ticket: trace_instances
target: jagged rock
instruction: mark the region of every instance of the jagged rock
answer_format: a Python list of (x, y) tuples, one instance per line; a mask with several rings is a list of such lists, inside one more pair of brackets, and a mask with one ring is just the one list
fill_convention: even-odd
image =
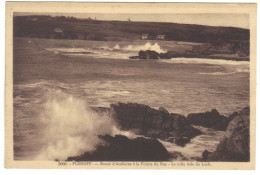
[(216, 109), (212, 109), (210, 112), (200, 113), (193, 113), (188, 115), (187, 118), (188, 120), (191, 124), (205, 127), (212, 128), (218, 130), (226, 130), (227, 127), (231, 119), (224, 116), (219, 114), (219, 113)]
[(204, 152), (202, 154), (202, 161), (204, 161), (208, 160), (208, 156), (213, 153), (208, 151), (209, 150), (204, 150)]
[(237, 114), (234, 118), (229, 124), (226, 131), (224, 139), (221, 141), (217, 147), (216, 151), (212, 153), (206, 153), (205, 150), (202, 156), (203, 156), (203, 160), (208, 161), (218, 161), (239, 162), (246, 162), (250, 160), (250, 142), (249, 138), (250, 138), (249, 132), (250, 116), (250, 109), (247, 107), (245, 108), (239, 112)]
[(184, 147), (186, 144), (190, 142), (190, 139), (185, 137), (179, 137), (181, 138), (176, 138), (175, 142), (177, 146), (178, 145)]
[(170, 59), (166, 53), (157, 53), (156, 51), (148, 50), (145, 51), (141, 50), (140, 52), (139, 50), (138, 56), (134, 56), (128, 57), (131, 59)]
[(154, 138), (162, 139), (167, 141), (167, 139), (172, 137), (180, 139), (180, 143), (183, 136), (182, 142), (184, 143), (184, 137), (189, 139), (201, 134), (199, 130), (191, 126), (191, 125), (184, 116), (177, 114), (170, 114), (166, 109), (162, 108), (159, 110), (154, 109), (142, 104), (130, 103), (125, 104), (123, 103), (116, 104), (111, 104), (111, 111), (110, 115), (117, 121), (118, 127), (122, 130), (130, 130), (138, 134)]
[(125, 136), (117, 135), (113, 137), (109, 135), (99, 137), (105, 142), (102, 144), (97, 146), (97, 149), (93, 152), (87, 152), (80, 156), (70, 157), (66, 160), (71, 161), (73, 160), (78, 161), (168, 161), (171, 157), (165, 147), (158, 141), (154, 139), (149, 139), (140, 137), (133, 139), (129, 139)]
[(155, 51), (148, 50), (146, 51), (140, 51), (139, 54), (139, 59), (159, 59), (159, 53), (158, 53)]
[(159, 107), (159, 111), (162, 111), (166, 113), (166, 114), (170, 114), (169, 113), (167, 109), (163, 107)]

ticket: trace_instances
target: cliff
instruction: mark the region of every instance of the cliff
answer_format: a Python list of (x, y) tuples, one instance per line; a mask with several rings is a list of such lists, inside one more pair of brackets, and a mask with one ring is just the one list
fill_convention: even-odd
[(230, 122), (227, 128), (224, 139), (218, 145), (216, 150), (212, 153), (206, 150), (204, 151), (202, 155), (203, 159), (201, 160), (206, 161), (216, 161), (237, 162), (245, 162), (250, 161), (250, 136), (249, 131), (250, 131), (249, 127), (250, 121), (250, 109), (247, 107), (237, 113), (233, 120)]

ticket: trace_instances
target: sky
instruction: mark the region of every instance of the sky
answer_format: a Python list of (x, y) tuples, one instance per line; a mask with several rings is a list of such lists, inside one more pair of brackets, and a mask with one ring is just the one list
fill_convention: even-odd
[(137, 21), (158, 22), (170, 22), (174, 23), (193, 24), (215, 26), (236, 27), (249, 29), (249, 15), (241, 13), (219, 13), (215, 14), (211, 13), (182, 13), (160, 14), (136, 14), (130, 13), (132, 14), (126, 13), (16, 13), (15, 16), (34, 15), (40, 15), (63, 16), (72, 16), (78, 18), (89, 18), (100, 20), (112, 20), (125, 21), (130, 18), (132, 22), (133, 21)]

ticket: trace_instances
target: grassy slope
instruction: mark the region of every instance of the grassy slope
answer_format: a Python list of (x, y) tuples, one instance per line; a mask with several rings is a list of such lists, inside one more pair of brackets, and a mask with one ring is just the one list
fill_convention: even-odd
[(64, 30), (63, 37), (74, 38), (71, 36), (80, 34), (85, 35), (89, 35), (94, 34), (97, 40), (105, 40), (106, 37), (121, 37), (127, 39), (132, 39), (137, 38), (144, 33), (148, 33), (150, 37), (154, 38), (159, 34), (165, 34), (167, 40), (185, 41), (198, 42), (216, 42), (220, 40), (223, 41), (228, 42), (236, 40), (237, 41), (249, 41), (249, 30), (245, 29), (228, 27), (216, 27), (197, 25), (186, 24), (168, 23), (142, 22), (113, 21), (85, 20), (81, 19), (60, 17), (36, 16), (18, 16), (14, 18), (14, 36), (23, 37), (29, 37), (48, 38), (52, 34), (56, 34), (54, 31), (55, 28), (60, 28)]

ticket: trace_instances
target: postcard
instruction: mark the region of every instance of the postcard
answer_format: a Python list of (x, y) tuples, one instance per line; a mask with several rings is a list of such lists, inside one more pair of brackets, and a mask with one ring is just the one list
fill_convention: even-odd
[(255, 169), (256, 59), (256, 4), (214, 3), (99, 3), (55, 2), (6, 2), (6, 55), (5, 158), (5, 168), (108, 169)]

